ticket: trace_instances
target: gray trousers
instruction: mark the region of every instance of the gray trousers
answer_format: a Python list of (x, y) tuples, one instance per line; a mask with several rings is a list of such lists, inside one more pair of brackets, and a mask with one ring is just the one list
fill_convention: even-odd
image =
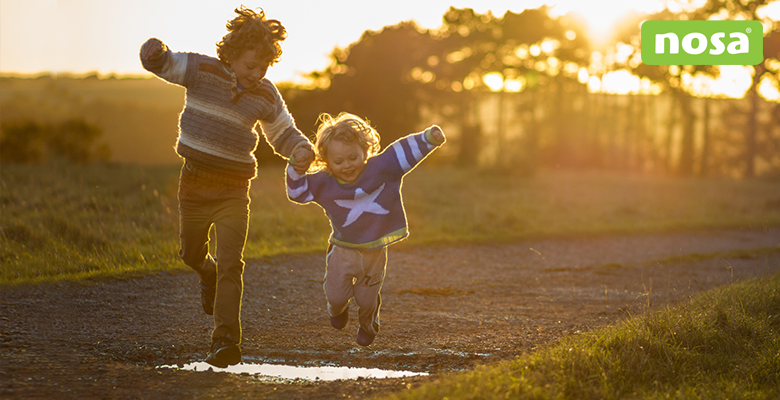
[(387, 247), (370, 251), (351, 249), (331, 244), (326, 259), (326, 270), (324, 286), (328, 308), (328, 312), (331, 317), (338, 316), (348, 309), (350, 300), (353, 296), (358, 306), (359, 323), (362, 329), (374, 335), (379, 332), (379, 311), (381, 304), (380, 290), (385, 276), (387, 257)]

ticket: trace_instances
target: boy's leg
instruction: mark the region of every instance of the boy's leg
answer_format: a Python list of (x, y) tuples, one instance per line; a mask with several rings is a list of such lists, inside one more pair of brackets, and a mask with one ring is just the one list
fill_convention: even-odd
[(217, 242), (216, 257), (218, 261), (217, 288), (214, 311), (215, 321), (215, 328), (212, 334), (212, 340), (229, 335), (236, 344), (240, 343), (242, 334), (240, 320), (240, 314), (243, 290), (243, 282), (242, 277), (244, 269), (243, 252), (247, 235), (249, 216), (249, 199), (247, 189), (223, 189), (225, 197), (215, 215), (216, 237)]
[(329, 317), (336, 317), (341, 315), (344, 311), (348, 310), (349, 301), (353, 296), (353, 281), (357, 276), (362, 275), (362, 256), (359, 251), (344, 248), (339, 246), (332, 245), (326, 257), (326, 271), (324, 285), (323, 285), (326, 296)]
[(355, 283), (354, 290), (355, 300), (359, 307), (359, 317), (360, 327), (370, 335), (375, 336), (379, 330), (379, 314), (381, 303), (380, 290), (382, 286), (385, 275), (387, 258), (387, 247), (378, 250), (362, 252), (363, 256), (363, 261), (362, 265), (363, 271), (362, 277)]
[(191, 268), (197, 273), (202, 283), (210, 287), (216, 285), (216, 262), (208, 255), (209, 230), (212, 224), (211, 211), (197, 187), (181, 180), (178, 194), (179, 200), (180, 246), (179, 257)]

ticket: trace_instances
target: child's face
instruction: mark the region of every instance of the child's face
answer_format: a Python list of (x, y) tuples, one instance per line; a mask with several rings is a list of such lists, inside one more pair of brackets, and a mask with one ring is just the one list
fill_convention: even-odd
[(259, 58), (255, 50), (248, 50), (236, 59), (231, 61), (231, 66), (236, 76), (238, 83), (242, 85), (245, 88), (252, 88), (258, 81), (264, 77), (270, 64)]
[(356, 143), (348, 143), (338, 140), (331, 140), (328, 144), (326, 152), (327, 152), (326, 163), (332, 174), (341, 181), (350, 183), (355, 181), (360, 175), (365, 167), (366, 159), (366, 152)]

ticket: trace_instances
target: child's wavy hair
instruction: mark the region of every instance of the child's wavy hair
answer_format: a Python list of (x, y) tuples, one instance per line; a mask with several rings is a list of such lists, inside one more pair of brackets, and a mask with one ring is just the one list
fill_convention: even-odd
[(282, 53), (280, 42), (286, 39), (287, 35), (286, 30), (278, 20), (272, 19), (267, 19), (262, 9), (256, 12), (242, 5), (234, 11), (239, 15), (225, 25), (229, 32), (217, 44), (217, 55), (222, 62), (228, 64), (242, 55), (245, 51), (254, 50), (260, 59), (266, 61), (271, 65), (280, 61)]
[(315, 171), (327, 169), (327, 152), (328, 144), (333, 140), (337, 140), (346, 143), (357, 143), (366, 154), (366, 160), (379, 153), (380, 147), (380, 137), (377, 131), (371, 126), (369, 121), (352, 114), (346, 112), (342, 112), (335, 117), (326, 113), (321, 114), (318, 119), (320, 123), (316, 134), (315, 155), (315, 159), (312, 165), (311, 169)]

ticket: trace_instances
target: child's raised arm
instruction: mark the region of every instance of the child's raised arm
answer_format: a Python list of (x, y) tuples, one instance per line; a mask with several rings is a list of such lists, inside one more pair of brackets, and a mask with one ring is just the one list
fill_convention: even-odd
[(165, 45), (157, 38), (152, 38), (146, 41), (141, 49), (141, 57), (142, 61), (155, 61), (159, 59), (167, 49)]
[(434, 125), (421, 132), (411, 134), (401, 138), (392, 143), (377, 157), (381, 157), (385, 163), (396, 164), (397, 172), (403, 175), (409, 172), (433, 151), (444, 143), (446, 139), (440, 127)]
[[(444, 143), (446, 139), (441, 128), (436, 125), (434, 125), (427, 130), (425, 134), (430, 135), (430, 142), (438, 146)], [(425, 139), (428, 141), (428, 138)]]
[(171, 83), (185, 86), (185, 77), (188, 64), (188, 53), (174, 53), (170, 51), (166, 45), (156, 38), (151, 38), (145, 42), (140, 51), (140, 56), (143, 67), (157, 76)]

